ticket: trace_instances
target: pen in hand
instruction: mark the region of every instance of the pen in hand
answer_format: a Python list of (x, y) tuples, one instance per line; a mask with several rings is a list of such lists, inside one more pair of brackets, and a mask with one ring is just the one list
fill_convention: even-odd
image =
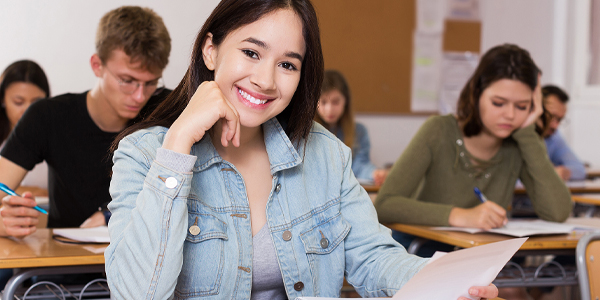
[[(488, 201), (487, 197), (476, 187), (474, 188), (474, 192), (478, 198), (481, 202), (482, 203), (484, 203)], [(508, 221), (508, 219), (504, 218), (503, 225), (499, 227), (501, 227), (506, 225)]]
[(488, 200), (484, 194), (476, 187), (474, 188), (474, 192), (478, 198), (482, 203), (484, 203)]
[[(3, 183), (0, 183), (0, 190), (1, 190), (7, 194), (11, 195), (12, 196), (17, 196), (22, 197)], [(48, 214), (49, 213), (37, 205), (34, 207), (32, 207), (36, 210), (44, 214)]]

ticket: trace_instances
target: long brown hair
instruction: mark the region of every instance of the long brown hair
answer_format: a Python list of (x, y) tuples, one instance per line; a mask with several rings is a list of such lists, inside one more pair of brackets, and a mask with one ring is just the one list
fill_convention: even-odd
[(279, 9), (292, 9), (299, 17), (303, 24), (303, 36), (305, 41), (306, 49), (304, 60), (302, 64), (300, 81), (289, 105), (277, 117), (291, 141), (297, 143), (308, 136), (317, 106), (323, 74), (323, 60), (317, 16), (312, 5), (309, 0), (223, 0), (216, 7), (206, 21), (198, 34), (194, 45), (190, 64), (184, 77), (179, 84), (167, 98), (144, 120), (124, 130), (116, 139), (112, 147), (113, 152), (117, 147), (119, 141), (125, 136), (138, 130), (154, 126), (170, 127), (186, 107), (197, 88), (202, 82), (214, 80), (214, 71), (209, 70), (204, 63), (202, 52), (202, 47), (208, 33), (212, 33), (212, 42), (217, 47), (221, 44), (229, 33), (243, 26), (254, 22), (266, 15)]
[(461, 123), (463, 132), (466, 137), (478, 135), (481, 131), (483, 126), (479, 110), (479, 104), (480, 98), (484, 90), (496, 81), (503, 79), (508, 79), (517, 80), (530, 87), (532, 91), (535, 89), (540, 71), (532, 59), (528, 51), (516, 45), (508, 44), (504, 44), (490, 49), (484, 55), (481, 59), (477, 68), (462, 90), (457, 105), (457, 114), (459, 123)]
[[(344, 136), (344, 142), (348, 147), (353, 148), (355, 136), (355, 128), (354, 115), (351, 103), (351, 94), (346, 80), (340, 71), (335, 70), (327, 70), (324, 74), (323, 84), (321, 88), (321, 95), (328, 92), (335, 90), (339, 91), (345, 99), (344, 110), (336, 125), (337, 127), (341, 129)], [(329, 128), (329, 124), (323, 121), (318, 112), (315, 116), (315, 121), (319, 123), (331, 131), (335, 128)]]

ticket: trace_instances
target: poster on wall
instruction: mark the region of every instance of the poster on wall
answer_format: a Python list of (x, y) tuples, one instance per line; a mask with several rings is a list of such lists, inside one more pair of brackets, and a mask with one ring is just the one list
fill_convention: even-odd
[(480, 15), (479, 0), (447, 0), (446, 6), (447, 10), (446, 15), (446, 19), (452, 20), (469, 21), (480, 21)]
[(432, 34), (415, 32), (413, 38), (413, 50), (412, 71), (411, 94), (411, 111), (416, 112), (430, 112), (438, 110), (438, 97), (440, 77), (442, 49), (442, 34)]
[(456, 111), (457, 102), (461, 91), (477, 67), (479, 60), (479, 56), (477, 53), (469, 52), (444, 52), (442, 56), (441, 67), (441, 73), (439, 101), (439, 113), (443, 115), (451, 113), (454, 114)]
[(444, 28), (444, 20), (446, 12), (446, 4), (447, 0), (417, 0), (416, 5), (416, 31), (423, 33), (441, 33)]

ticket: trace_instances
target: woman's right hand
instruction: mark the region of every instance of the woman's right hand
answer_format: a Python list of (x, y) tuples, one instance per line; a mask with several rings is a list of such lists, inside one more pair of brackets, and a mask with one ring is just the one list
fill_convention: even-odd
[(212, 126), (223, 118), (222, 127), (221, 143), (226, 148), (231, 141), (234, 146), (239, 147), (240, 143), (240, 130), (239, 115), (235, 108), (225, 97), (216, 82), (212, 81), (204, 81), (197, 89), (185, 109), (169, 129), (163, 142), (163, 148), (185, 154), (189, 154), (193, 144), (199, 141)]
[(449, 225), (457, 227), (472, 227), (487, 230), (504, 226), (508, 221), (505, 209), (499, 205), (491, 201), (487, 201), (479, 205), (469, 209), (455, 207), (451, 210), (449, 218)]

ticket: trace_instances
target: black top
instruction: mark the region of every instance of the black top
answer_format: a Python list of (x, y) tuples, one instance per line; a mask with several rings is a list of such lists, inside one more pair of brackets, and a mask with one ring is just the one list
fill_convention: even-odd
[[(109, 194), (110, 174), (112, 166), (112, 158), (109, 152), (110, 145), (119, 133), (103, 132), (93, 121), (88, 113), (85, 94), (63, 94), (44, 101), (38, 101), (31, 105), (12, 131), (0, 155), (30, 171), (36, 164), (45, 160), (48, 165), (48, 187), (50, 208), (47, 227), (78, 227), (100, 207), (105, 207), (111, 199)], [(167, 90), (156, 96), (152, 97), (135, 120), (131, 120), (130, 125), (148, 114), (171, 92)]]

